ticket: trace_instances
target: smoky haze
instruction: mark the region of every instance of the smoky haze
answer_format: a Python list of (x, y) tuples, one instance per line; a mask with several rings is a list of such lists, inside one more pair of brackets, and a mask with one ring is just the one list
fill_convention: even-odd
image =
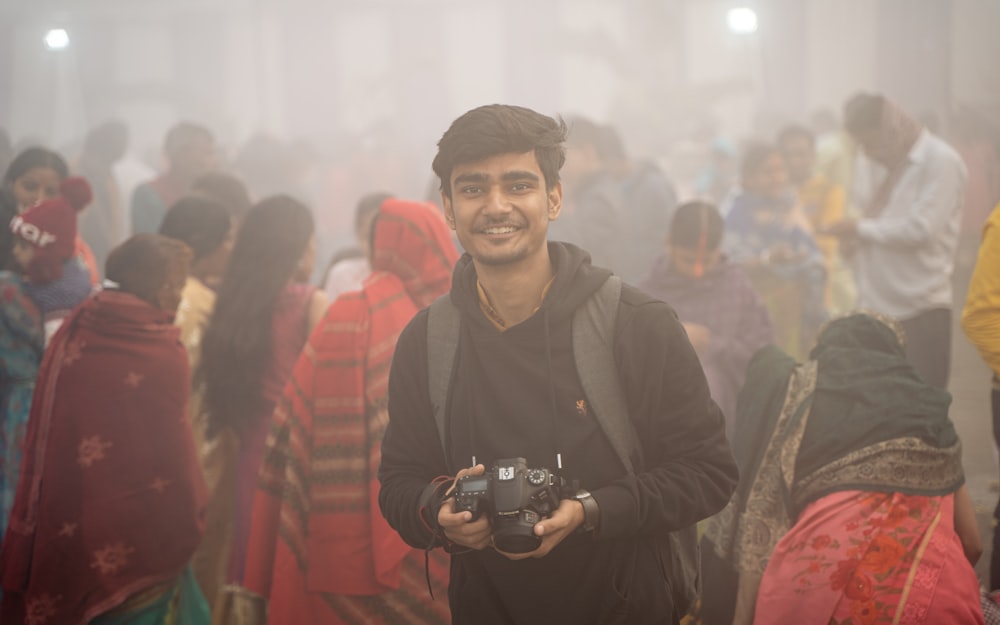
[[(368, 190), (383, 189), (412, 197), (426, 197), (434, 184), (429, 167), (436, 141), (451, 120), (469, 108), (492, 101), (521, 104), (549, 114), (582, 115), (618, 126), (632, 155), (658, 159), (683, 193), (704, 159), (704, 147), (712, 137), (770, 137), (785, 122), (829, 124), (848, 95), (860, 89), (883, 91), (947, 136), (959, 118), (973, 117), (987, 128), (1000, 126), (1000, 37), (1000, 3), (995, 0), (405, 0), (211, 0), (160, 2), (149, 0), (0, 0), (0, 124), (18, 145), (42, 142), (72, 157), (88, 128), (111, 118), (121, 119), (131, 128), (130, 156), (154, 169), (161, 166), (160, 146), (167, 127), (184, 118), (212, 128), (228, 164), (239, 163), (251, 141), (288, 171), (273, 183), (288, 182), (313, 205), (329, 238), (347, 238), (354, 201)], [(273, 162), (243, 164), (260, 172), (250, 183), (258, 193), (272, 191)], [(751, 8), (757, 24), (740, 21), (736, 8)]]

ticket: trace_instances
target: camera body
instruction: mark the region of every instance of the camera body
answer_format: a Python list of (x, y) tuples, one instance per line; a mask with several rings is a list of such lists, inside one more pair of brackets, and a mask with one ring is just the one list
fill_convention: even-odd
[(533, 526), (542, 519), (550, 516), (557, 508), (567, 485), (561, 477), (544, 468), (528, 468), (525, 458), (499, 459), (488, 473), (478, 476), (464, 476), (457, 481), (454, 493), (456, 511), (472, 511), (474, 521), (484, 513), (490, 514), (493, 534), (495, 548), (510, 553), (526, 553), (537, 549), (542, 540), (534, 534)]

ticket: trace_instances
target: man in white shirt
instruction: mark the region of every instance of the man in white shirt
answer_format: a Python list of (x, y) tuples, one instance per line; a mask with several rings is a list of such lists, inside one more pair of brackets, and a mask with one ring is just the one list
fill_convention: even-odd
[(883, 95), (862, 93), (851, 98), (845, 105), (845, 127), (863, 150), (853, 182), (852, 194), (862, 218), (833, 224), (827, 231), (842, 238), (842, 249), (853, 250), (860, 306), (900, 319), (907, 335), (907, 356), (927, 383), (946, 388), (950, 369), (952, 289), (951, 283), (967, 173), (960, 156), (943, 140), (929, 132)]

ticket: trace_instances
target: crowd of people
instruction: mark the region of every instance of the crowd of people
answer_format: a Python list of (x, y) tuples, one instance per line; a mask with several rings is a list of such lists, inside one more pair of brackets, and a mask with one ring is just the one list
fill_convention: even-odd
[[(94, 128), (72, 162), (47, 147), (29, 146), (9, 160), (0, 197), (0, 621), (32, 625), (582, 623), (749, 625), (984, 624), (1000, 581), (1000, 536), (994, 538), (989, 579), (978, 580), (973, 568), (983, 550), (948, 405), (954, 276), (970, 180), (961, 154), (881, 94), (860, 93), (844, 103), (842, 128), (822, 136), (797, 123), (738, 149), (716, 140), (710, 167), (686, 190), (655, 160), (632, 159), (614, 127), (579, 117), (556, 119), (519, 106), (488, 105), (464, 113), (443, 133), (432, 166), (439, 190), (433, 202), (405, 199), (376, 187), (358, 201), (347, 248), (323, 254), (323, 220), (274, 175), (274, 160), (242, 158), (246, 179), (226, 169), (210, 129), (184, 121), (165, 136), (163, 171), (125, 195), (112, 166), (124, 152), (128, 132), (117, 122)], [(993, 429), (1000, 447), (1000, 218), (995, 211), (986, 222), (961, 325), (994, 372)]]

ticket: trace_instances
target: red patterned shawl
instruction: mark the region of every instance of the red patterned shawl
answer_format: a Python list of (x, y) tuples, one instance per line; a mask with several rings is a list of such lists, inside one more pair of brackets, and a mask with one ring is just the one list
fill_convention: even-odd
[(310, 337), (277, 408), (255, 502), (246, 580), (247, 587), (270, 598), (271, 623), (286, 622), (287, 614), (300, 614), (317, 594), (330, 594), (372, 596), (400, 588), (400, 564), (412, 551), (388, 525), (379, 512), (377, 470), (380, 460), (380, 445), (387, 423), (387, 387), (390, 365), (398, 336), (416, 313), (448, 290), (457, 255), (440, 212), (432, 205), (389, 199), (382, 207), (375, 225), (373, 271), (361, 291), (340, 295)]
[(123, 292), (105, 291), (86, 301), (67, 319), (43, 357), (32, 405), (18, 490), (0, 559), (3, 593), (0, 622), (36, 625), (84, 624), (117, 606), (130, 596), (175, 579), (187, 564), (202, 535), (206, 494), (194, 447), (187, 410), (190, 383), (187, 358), (171, 315)]

